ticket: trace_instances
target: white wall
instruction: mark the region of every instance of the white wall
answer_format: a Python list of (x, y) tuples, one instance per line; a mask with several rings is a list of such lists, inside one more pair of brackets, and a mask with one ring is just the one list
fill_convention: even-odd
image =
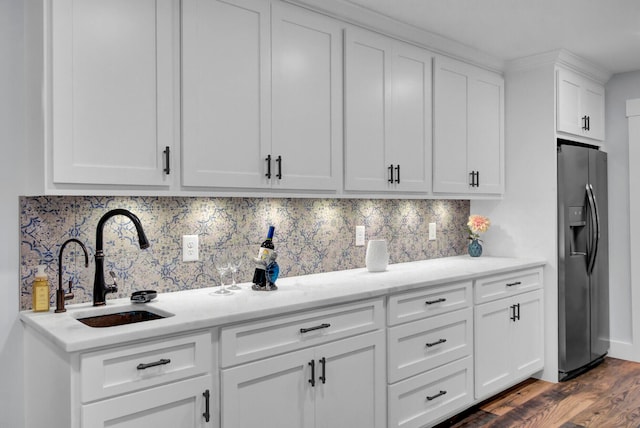
[(628, 125), (626, 115), (626, 100), (640, 97), (640, 71), (620, 74), (612, 77), (606, 85), (606, 147), (608, 154), (609, 192), (610, 278), (611, 346), (610, 355), (618, 358), (640, 360), (640, 355), (633, 355), (633, 345), (630, 273), (629, 204), (629, 145)]
[[(548, 261), (544, 271), (545, 278), (544, 299), (546, 308), (557, 308), (557, 255), (556, 233), (557, 229), (556, 170), (556, 143), (554, 125), (554, 67), (550, 62), (531, 69), (506, 71), (505, 79), (505, 150), (506, 190), (502, 201), (471, 201), (471, 213), (487, 215), (493, 224), (484, 237), (483, 254), (498, 256), (541, 257)], [(545, 317), (545, 368), (541, 378), (557, 382), (558, 356), (557, 310), (547, 310)]]
[(0, 172), (0, 234), (3, 242), (0, 248), (0, 428), (23, 427), (22, 342), (22, 328), (18, 319), (18, 286), (19, 281), (18, 264), (19, 245), (18, 236), (18, 197), (26, 168), (23, 129), (24, 114), (23, 91), (23, 0), (0, 0), (0, 146), (2, 150)]

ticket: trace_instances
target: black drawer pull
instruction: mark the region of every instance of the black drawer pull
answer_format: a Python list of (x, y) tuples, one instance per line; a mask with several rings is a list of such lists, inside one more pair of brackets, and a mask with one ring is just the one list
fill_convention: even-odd
[(311, 376), (309, 380), (307, 381), (312, 385), (310, 386), (315, 387), (315, 360), (311, 360), (308, 364), (311, 368)]
[(165, 167), (163, 170), (167, 176), (168, 175), (169, 175), (171, 170), (170, 169), (170, 147), (168, 146), (166, 146), (164, 151), (163, 152), (164, 156), (165, 154)]
[(429, 401), (431, 401), (437, 398), (446, 394), (448, 392), (446, 391), (442, 391), (442, 389), (439, 393), (432, 396), (428, 396), (425, 398)]
[(160, 360), (150, 363), (140, 363), (137, 367), (138, 370), (145, 370), (145, 369), (157, 366), (169, 364), (172, 361), (169, 359), (160, 359)]
[(209, 422), (210, 420), (210, 392), (207, 388), (203, 394), (203, 395), (205, 399), (205, 411), (202, 416), (205, 418), (205, 422)]
[(326, 328), (330, 327), (330, 324), (328, 323), (323, 323), (323, 324), (316, 326), (308, 328), (302, 328), (300, 329), (300, 333), (306, 333), (312, 331)]
[(432, 347), (439, 344), (445, 343), (448, 340), (444, 339), (441, 339), (435, 342), (429, 343), (426, 344), (427, 347)]
[(517, 281), (512, 283), (507, 283), (506, 286), (509, 287), (519, 285), (523, 284), (522, 283), (521, 281)]
[(326, 359), (327, 358), (323, 357), (319, 360), (319, 362), (322, 366), (322, 374), (319, 378), (322, 382), (324, 385), (326, 382)]
[(431, 301), (427, 301), (424, 303), (428, 305), (444, 302), (446, 301), (446, 298), (441, 298)]

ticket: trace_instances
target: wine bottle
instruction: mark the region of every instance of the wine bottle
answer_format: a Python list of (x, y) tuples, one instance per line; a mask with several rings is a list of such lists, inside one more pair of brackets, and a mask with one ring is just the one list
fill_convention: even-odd
[(271, 252), (274, 250), (273, 238), (275, 229), (274, 226), (270, 226), (268, 230), (267, 237), (262, 243), (259, 250), (258, 256), (256, 259), (256, 265), (252, 282), (257, 286), (264, 288), (266, 285), (266, 267), (269, 262)]

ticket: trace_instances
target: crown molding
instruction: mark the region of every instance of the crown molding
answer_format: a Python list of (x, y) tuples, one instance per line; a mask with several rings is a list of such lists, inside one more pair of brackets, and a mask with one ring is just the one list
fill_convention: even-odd
[(587, 60), (564, 49), (559, 49), (552, 51), (538, 54), (512, 60), (506, 63), (505, 68), (506, 72), (510, 72), (523, 70), (545, 66), (558, 66), (569, 69), (604, 85), (611, 77), (613, 73)]

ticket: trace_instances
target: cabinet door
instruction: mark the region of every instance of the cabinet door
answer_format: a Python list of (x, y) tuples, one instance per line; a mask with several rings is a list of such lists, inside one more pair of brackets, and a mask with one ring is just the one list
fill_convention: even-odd
[(183, 185), (190, 186), (245, 187), (263, 187), (268, 185), (264, 155), (270, 148), (270, 66), (269, 3), (262, 0), (184, 0), (182, 7), (182, 92), (183, 137), (182, 141)]
[[(565, 69), (557, 69), (557, 122), (556, 126), (558, 131), (600, 140), (604, 140), (604, 86)], [(589, 119), (585, 124), (585, 117)]]
[(431, 122), (432, 88), (432, 53), (419, 48), (401, 43), (396, 43), (393, 48), (392, 65), (392, 86), (391, 133), (390, 140), (385, 146), (385, 162), (394, 168), (394, 177), (393, 190), (408, 191), (428, 192), (431, 187), (431, 141), (432, 127)]
[[(124, 395), (82, 406), (81, 415), (81, 427), (86, 428), (146, 428), (169, 427), (176, 428), (213, 427), (216, 419), (215, 409), (216, 395), (212, 387), (210, 376), (203, 376), (150, 389), (131, 394)], [(209, 423), (205, 419), (204, 414), (207, 408), (205, 391), (209, 391)]]
[(312, 369), (309, 363), (314, 360), (314, 349), (306, 349), (301, 351), (293, 352), (224, 370), (221, 371), (221, 404), (222, 428), (251, 428), (265, 426), (284, 428), (302, 428), (314, 426), (314, 395), (315, 391), (310, 382)]
[(385, 360), (385, 336), (382, 330), (318, 347), (316, 351), (316, 428), (343, 428), (361, 427), (382, 428), (386, 426)]
[(179, 59), (177, 27), (178, 2), (174, 0), (57, 0), (51, 3), (52, 73), (51, 86), (52, 108), (51, 116), (53, 149), (53, 182), (58, 183), (79, 183), (125, 185), (170, 185), (170, 178), (165, 173), (165, 148), (174, 149), (177, 136), (177, 80), (173, 70)]
[(512, 325), (513, 329), (511, 350), (513, 354), (513, 368), (515, 378), (522, 379), (543, 368), (544, 362), (543, 311), (542, 290), (538, 290), (516, 296), (513, 301), (519, 305), (519, 320)]
[(477, 399), (483, 398), (491, 395), (507, 386), (511, 380), (512, 354), (513, 350), (510, 341), (511, 329), (514, 322), (511, 318), (513, 314), (511, 299), (500, 300), (476, 306), (474, 319), (475, 333), (474, 349), (475, 371), (475, 395)]
[(468, 144), (467, 161), (468, 169), (477, 173), (476, 181), (477, 186), (469, 188), (475, 193), (504, 193), (504, 79), (494, 73), (476, 70), (470, 81), (468, 107)]
[[(274, 2), (272, 9), (272, 143), (270, 154), (273, 160), (271, 181), (274, 188), (290, 189), (337, 190), (341, 179), (342, 117), (342, 47), (341, 30), (339, 22), (300, 8)], [(269, 153), (262, 153), (265, 158)]]
[(389, 177), (385, 157), (385, 146), (390, 137), (386, 119), (390, 116), (390, 101), (391, 91), (390, 84), (392, 39), (370, 32), (349, 28), (345, 33), (345, 185), (345, 190), (374, 191), (387, 190)]
[(470, 169), (467, 164), (468, 109), (467, 111), (469, 85), (469, 67), (461, 63), (438, 56), (435, 60), (434, 77), (434, 139), (433, 180), (433, 192), (458, 193), (464, 193), (468, 191), (470, 181), (469, 177)]

